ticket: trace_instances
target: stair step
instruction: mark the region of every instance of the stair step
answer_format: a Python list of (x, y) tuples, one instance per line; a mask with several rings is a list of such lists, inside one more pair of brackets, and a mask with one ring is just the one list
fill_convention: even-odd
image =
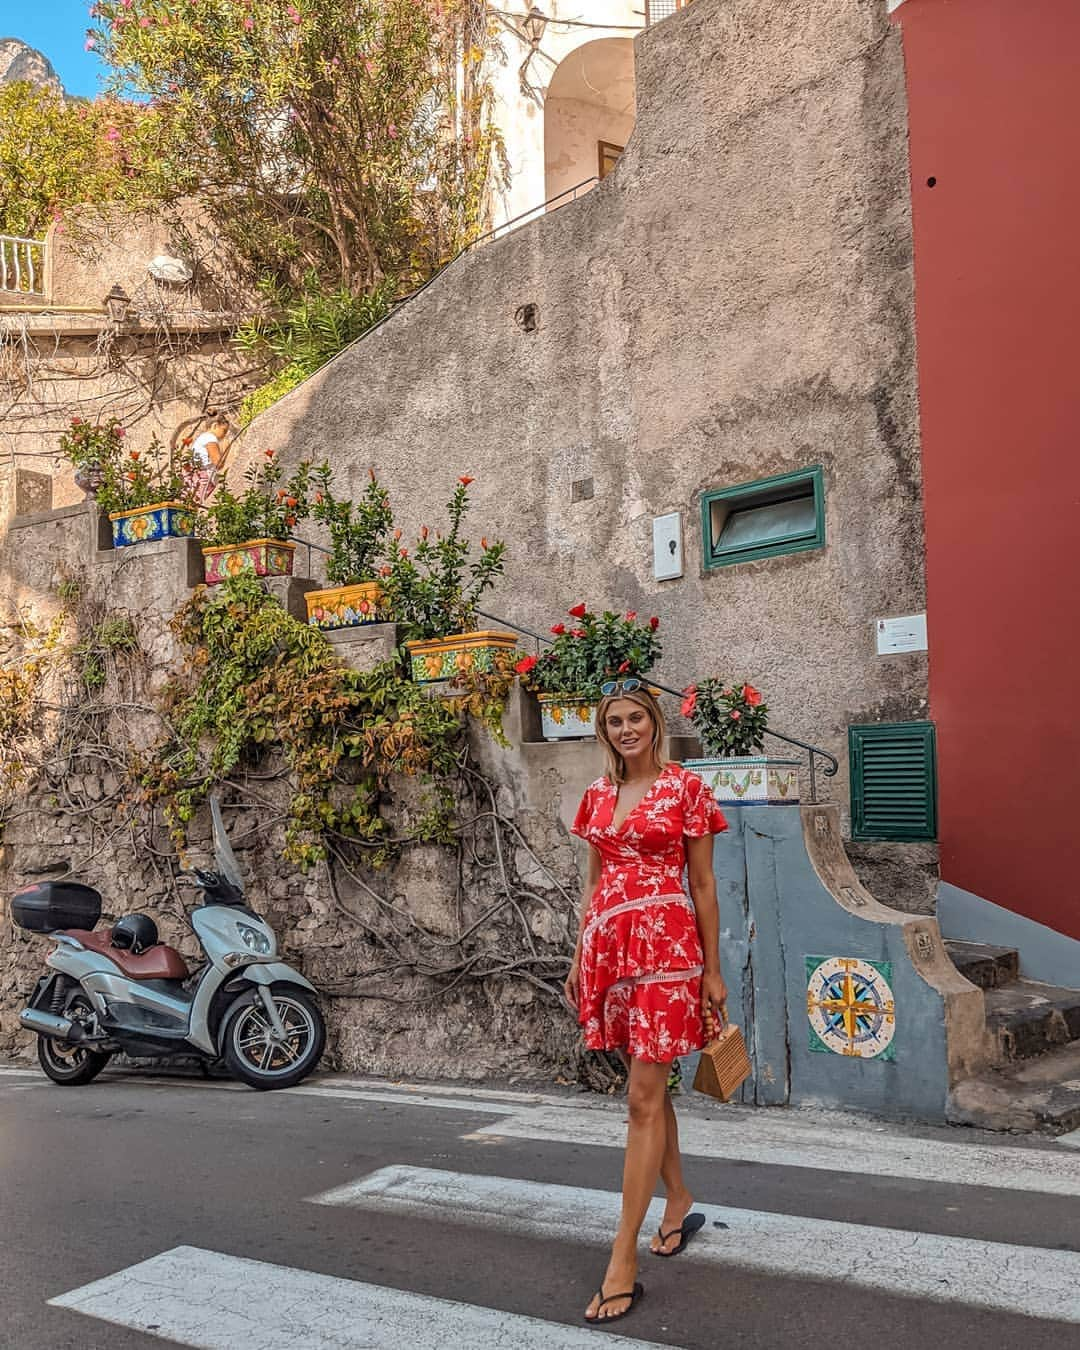
[(1053, 1135), (1068, 1133), (1080, 1127), (1080, 1040), (1031, 1060), (1019, 1062), (958, 1084), (951, 1093), (947, 1113), (950, 1123), (994, 1130), (1035, 1131)]
[(984, 994), (987, 1028), (997, 1038), (1002, 1060), (1007, 1062), (1038, 1056), (1055, 1047), (1080, 1039), (1080, 990), (1062, 988), (1030, 981), (1017, 980), (1004, 986), (986, 990)]
[(1009, 983), (1019, 978), (1019, 954), (1017, 950), (985, 944), (956, 940), (946, 940), (944, 945), (956, 968), (972, 983), (983, 989), (993, 989)]

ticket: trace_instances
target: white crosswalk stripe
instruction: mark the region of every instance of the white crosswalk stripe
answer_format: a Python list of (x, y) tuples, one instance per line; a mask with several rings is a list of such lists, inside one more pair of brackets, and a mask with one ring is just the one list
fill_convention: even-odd
[[(1080, 1323), (1080, 1253), (1061, 1251), (702, 1204), (708, 1223), (686, 1252), (694, 1259), (796, 1279), (842, 1280), (847, 1284), (892, 1294), (1022, 1314), (1034, 1318)], [(495, 1177), (394, 1165), (353, 1183), (313, 1197), (314, 1202), (410, 1213), (449, 1222), (467, 1222), (538, 1237), (609, 1243), (618, 1219), (620, 1200), (618, 1193)], [(656, 1228), (663, 1211), (659, 1200), (650, 1209), (646, 1227)]]
[[(778, 1110), (728, 1112), (719, 1119), (680, 1113), (680, 1148), (684, 1155), (719, 1160), (737, 1160), (774, 1165), (1059, 1195), (1080, 1196), (1080, 1158), (1048, 1148), (955, 1143), (937, 1138), (919, 1138), (896, 1132), (877, 1133), (867, 1126), (813, 1123)], [(496, 1137), (619, 1148), (625, 1147), (625, 1111), (542, 1106), (519, 1111), (466, 1137)]]
[[(596, 1350), (596, 1332), (584, 1326), (573, 1326), (190, 1247), (179, 1247), (50, 1301), (53, 1305), (204, 1350), (380, 1350), (447, 1350)], [(664, 1350), (654, 1343), (619, 1336), (617, 1344), (625, 1350)]]

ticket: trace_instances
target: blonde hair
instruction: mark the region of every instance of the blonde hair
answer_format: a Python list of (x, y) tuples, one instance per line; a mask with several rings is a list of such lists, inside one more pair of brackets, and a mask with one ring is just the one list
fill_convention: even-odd
[(663, 770), (667, 765), (665, 719), (658, 702), (651, 692), (644, 686), (636, 690), (627, 692), (618, 691), (601, 699), (596, 712), (596, 734), (605, 751), (607, 775), (612, 784), (620, 784), (625, 781), (626, 771), (625, 761), (609, 737), (606, 726), (607, 713), (613, 703), (622, 700), (634, 703), (648, 712), (653, 722), (652, 751), (654, 763), (658, 772)]

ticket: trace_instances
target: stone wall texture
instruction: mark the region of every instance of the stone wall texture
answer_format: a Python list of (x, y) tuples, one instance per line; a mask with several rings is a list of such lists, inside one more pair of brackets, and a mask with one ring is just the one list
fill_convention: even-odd
[[(465, 256), (381, 326), (253, 423), (236, 450), (240, 459), (274, 445), (289, 459), (326, 455), (357, 492), (371, 464), (387, 483), (403, 526), (435, 525), (457, 473), (473, 474), (474, 531), (510, 541), (508, 572), (489, 609), (542, 632), (578, 600), (659, 614), (666, 647), (658, 678), (676, 688), (708, 673), (749, 679), (766, 692), (775, 729), (827, 747), (843, 761), (830, 790), (846, 809), (846, 726), (926, 716), (926, 664), (924, 655), (876, 656), (873, 620), (924, 609), (905, 102), (900, 46), (879, 0), (699, 0), (636, 40), (637, 122), (616, 171), (585, 197)], [(818, 464), (824, 468), (827, 544), (824, 549), (705, 572), (700, 519), (702, 493)], [(652, 517), (674, 510), (684, 516), (685, 576), (660, 584), (652, 578)], [(526, 333), (514, 317), (525, 303), (537, 306), (538, 327)], [(573, 502), (572, 484), (591, 478), (593, 497)], [(875, 854), (859, 862), (872, 885)], [(912, 886), (927, 889), (917, 861)]]

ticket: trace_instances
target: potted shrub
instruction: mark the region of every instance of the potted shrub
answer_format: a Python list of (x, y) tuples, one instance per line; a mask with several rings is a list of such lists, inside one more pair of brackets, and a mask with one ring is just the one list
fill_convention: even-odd
[(682, 712), (694, 725), (710, 757), (685, 761), (686, 765), (705, 779), (720, 802), (727, 805), (783, 805), (799, 803), (799, 760), (767, 757), (763, 752), (769, 711), (761, 693), (750, 684), (710, 677), (685, 690)]
[(134, 450), (106, 462), (103, 469), (103, 481), (96, 494), (97, 503), (108, 512), (115, 548), (172, 537), (192, 537), (195, 529), (195, 506), (182, 468), (171, 452), (167, 454), (155, 437), (145, 452)]
[(288, 537), (290, 530), (309, 512), (308, 491), (311, 464), (303, 462), (284, 486), (280, 486), (283, 471), (275, 451), (265, 450), (259, 460), (249, 466), (245, 474), (246, 487), (239, 495), (232, 493), (224, 479), (220, 480), (212, 502), (198, 520), (198, 533), (203, 542), (206, 584), (211, 585), (246, 571), (260, 577), (291, 575), (295, 545)]
[(75, 469), (74, 480), (77, 486), (83, 490), (87, 501), (94, 500), (105, 481), (108, 466), (116, 464), (122, 456), (125, 428), (114, 418), (104, 423), (94, 422), (76, 416), (71, 419), (69, 429), (60, 438), (60, 451)]
[(378, 481), (373, 470), (369, 470), (369, 482), (359, 502), (338, 498), (333, 494), (332, 473), (325, 461), (311, 476), (312, 489), (311, 516), (329, 530), (330, 548), (326, 568), (329, 587), (307, 593), (308, 624), (327, 630), (374, 622), (380, 617), (381, 587), (378, 573), (393, 524), (388, 492)]
[(380, 570), (386, 614), (402, 628), (412, 677), (419, 683), (443, 682), (471, 671), (487, 675), (497, 668), (501, 653), (512, 653), (517, 640), (513, 634), (498, 630), (478, 629), (478, 601), (504, 571), (505, 543), (481, 538), (478, 554), (463, 536), (463, 522), (469, 506), (468, 488), (474, 479), (461, 476), (448, 503), (448, 528), (445, 533), (423, 526), (412, 551), (401, 545), (401, 530), (394, 532), (389, 560)]
[(659, 620), (654, 616), (640, 623), (634, 610), (622, 615), (608, 611), (597, 617), (582, 602), (567, 611), (574, 624), (557, 623), (551, 630), (555, 640), (540, 656), (525, 656), (515, 666), (526, 687), (538, 694), (544, 738), (550, 740), (595, 736), (595, 715), (605, 681), (643, 676), (659, 661), (663, 649), (658, 634)]

